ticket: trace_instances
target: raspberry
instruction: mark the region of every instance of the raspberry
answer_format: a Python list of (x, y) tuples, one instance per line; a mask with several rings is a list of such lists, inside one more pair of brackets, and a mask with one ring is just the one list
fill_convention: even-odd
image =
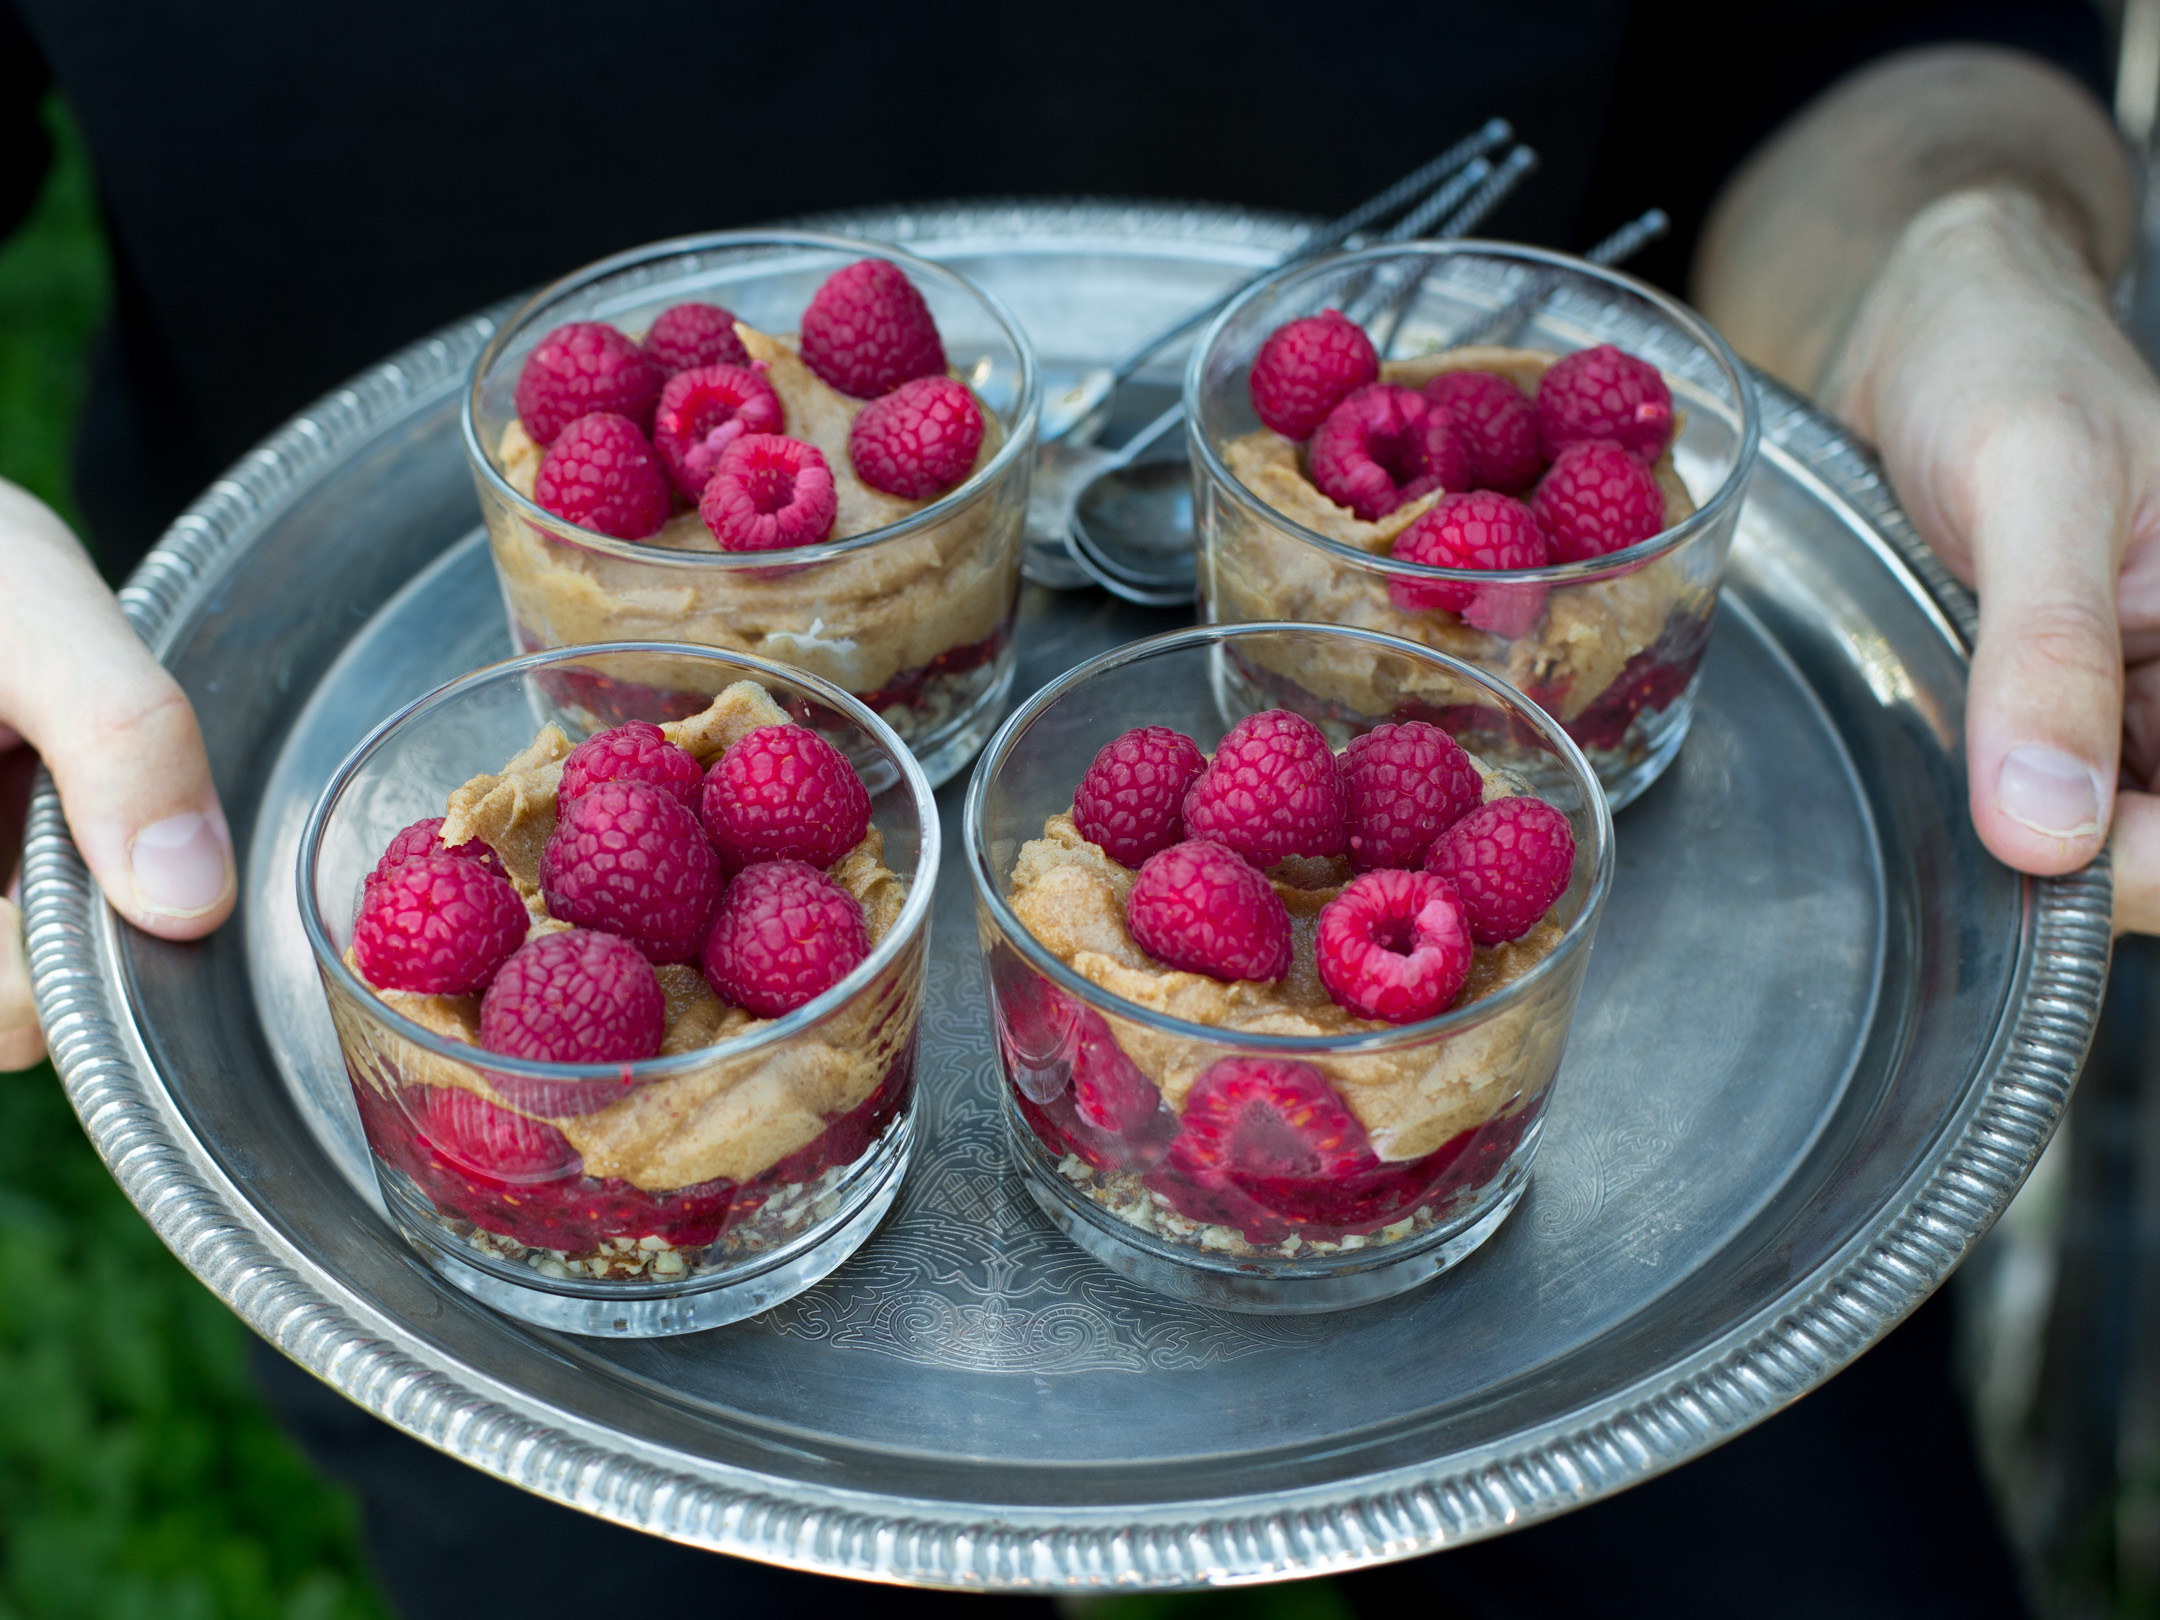
[(520, 1058), (563, 1063), (630, 1063), (657, 1054), (665, 1031), (666, 1001), (651, 963), (629, 941), (607, 934), (576, 928), (535, 938), (513, 954), (496, 974), (481, 1004), (479, 1044), (488, 1050)]
[(1159, 1091), (1117, 1044), (1103, 1016), (1075, 1002), (1029, 971), (997, 976), (998, 1027), (1020, 1110), (1032, 1129), (1057, 1153), (1074, 1152), (1100, 1170), (1146, 1169), (1160, 1159), (1177, 1129), (1177, 1117), (1164, 1107)]
[(659, 459), (638, 426), (621, 415), (597, 412), (579, 418), (563, 429), (542, 460), (535, 479), (534, 500), (543, 509), (570, 522), (618, 539), (639, 540), (656, 533), (670, 514), (669, 486)]
[(963, 383), (943, 376), (922, 376), (904, 382), (870, 404), (856, 416), (849, 435), (849, 456), (859, 478), (870, 487), (908, 500), (934, 498), (962, 481), (971, 469), (984, 437), (984, 420), (975, 399)]
[(1214, 839), (1263, 869), (1290, 855), (1329, 856), (1344, 852), (1347, 799), (1338, 763), (1323, 734), (1309, 721), (1288, 711), (1270, 710), (1246, 718), (1225, 735), (1208, 769), (1193, 781), (1181, 810), (1188, 837)]
[(1378, 357), (1364, 331), (1340, 312), (1330, 309), (1318, 316), (1292, 321), (1276, 329), (1262, 346), (1252, 366), (1248, 387), (1255, 410), (1265, 425), (1285, 437), (1301, 441), (1309, 438), (1326, 417), (1352, 392), (1374, 382), (1378, 375)]
[(476, 861), (445, 853), (407, 857), (365, 884), (353, 932), (355, 958), (363, 978), (377, 988), (458, 997), (481, 989), (525, 937), (530, 918), (513, 884)]
[(1347, 854), (1355, 871), (1419, 867), (1433, 839), (1481, 802), (1483, 781), (1467, 754), (1445, 730), (1420, 720), (1383, 725), (1352, 740), (1340, 759), (1348, 800)]
[(831, 867), (863, 840), (871, 819), (870, 795), (846, 756), (818, 733), (801, 725), (785, 724), (756, 728), (732, 744), (706, 774), (698, 802), (705, 831), (729, 869), (763, 862), (796, 860), (820, 869)]
[(1280, 1060), (1229, 1057), (1216, 1061), (1197, 1079), (1184, 1101), (1180, 1131), (1168, 1155), (1172, 1166), (1199, 1181), (1289, 1176), (1326, 1182), (1369, 1172), (1378, 1165), (1365, 1129), (1321, 1074), (1308, 1065)]
[(1428, 433), (1430, 409), (1422, 394), (1391, 384), (1372, 384), (1349, 395), (1331, 412), (1312, 436), (1309, 454), (1310, 475), (1322, 494), (1370, 522), (1439, 487), (1458, 487), (1466, 481), (1468, 462), (1459, 438), (1445, 422), (1437, 433)]
[(720, 895), (720, 863), (696, 818), (670, 791), (643, 781), (618, 780), (597, 783), (562, 806), (541, 860), (541, 888), (550, 914), (564, 922), (625, 937), (655, 963), (695, 960)]
[(1100, 748), (1074, 796), (1074, 819), (1077, 830), (1120, 864), (1134, 868), (1183, 837), (1181, 806), (1189, 786), (1208, 764), (1195, 741), (1167, 727), (1149, 726), (1130, 730)]
[(1320, 978), (1337, 1004), (1358, 1015), (1395, 1024), (1416, 1022), (1440, 1014), (1461, 990), (1475, 954), (1464, 903), (1446, 879), (1427, 872), (1388, 869), (1364, 873), (1322, 909), (1316, 936), (1316, 955)]
[(694, 302), (673, 306), (656, 318), (642, 342), (644, 353), (669, 377), (690, 369), (720, 365), (740, 367), (749, 365), (749, 357), (735, 330), (735, 316), (725, 308)]
[(705, 975), (718, 994), (760, 1017), (777, 1018), (800, 1007), (841, 981), (870, 951), (860, 903), (825, 874), (800, 861), (782, 860), (749, 865), (729, 885), (701, 955)]
[(827, 538), (837, 513), (837, 486), (821, 452), (803, 441), (771, 434), (746, 434), (724, 448), (699, 499), (699, 515), (724, 551), (759, 551), (813, 545)]
[(1175, 970), (1208, 975), (1220, 980), (1278, 981), (1288, 973), (1292, 955), (1290, 923), (1285, 905), (1264, 876), (1232, 850), (1203, 838), (1176, 844), (1146, 860), (1126, 902), (1126, 923), (1135, 941), (1152, 956)]
[(595, 411), (625, 416), (642, 431), (650, 422), (663, 380), (660, 368), (641, 348), (609, 324), (580, 321), (559, 327), (547, 334), (526, 358), (514, 391), (515, 407), (529, 436), (539, 445), (549, 445), (572, 421)]
[(1596, 558), (1652, 537), (1664, 529), (1664, 496), (1648, 468), (1613, 440), (1583, 440), (1566, 446), (1557, 457), (1532, 496), (1529, 507), (1547, 536), (1554, 561), (1565, 562)]
[(670, 378), (661, 394), (654, 421), (653, 443), (675, 488), (694, 501), (700, 496), (724, 448), (746, 433), (779, 434), (784, 426), (784, 412), (776, 393), (759, 373), (736, 365), (716, 364), (680, 371)]
[(419, 1135), (446, 1163), (462, 1171), (479, 1173), (498, 1183), (533, 1184), (581, 1174), (582, 1159), (561, 1132), (545, 1121), (532, 1119), (499, 1106), (470, 1091), (454, 1087), (424, 1087), (410, 1111)]
[(913, 378), (945, 372), (947, 361), (935, 321), (923, 297), (898, 264), (876, 258), (861, 260), (832, 274), (813, 297), (801, 320), (800, 357), (820, 378), (839, 391), (857, 398), (874, 399)]
[(454, 848), (446, 848), (439, 835), (446, 818), (431, 817), (406, 827), (393, 837), (375, 868), (366, 881), (372, 883), (401, 861), (416, 856), (447, 854), (476, 862), (497, 876), (507, 878), (507, 872), (494, 850), (480, 839), (470, 840)]
[(1511, 381), (1494, 374), (1469, 369), (1441, 373), (1428, 381), (1423, 392), (1435, 416), (1452, 423), (1461, 437), (1469, 462), (1468, 488), (1491, 489), (1514, 495), (1529, 487), (1544, 465), (1536, 416), (1531, 403)]
[(635, 779), (663, 789), (694, 813), (703, 773), (689, 752), (667, 741), (659, 726), (643, 721), (632, 721), (594, 734), (575, 747), (564, 761), (557, 792), (558, 810), (602, 781)]
[[(1445, 495), (1397, 536), (1391, 553), (1396, 559), (1435, 567), (1500, 570), (1540, 567), (1549, 561), (1548, 542), (1528, 508), (1512, 497), (1488, 490)], [(1453, 611), (1478, 628), (1510, 639), (1526, 633), (1542, 612), (1549, 588), (1543, 584), (1483, 585), (1393, 577), (1387, 588), (1393, 605), (1406, 612)]]
[(1425, 860), (1426, 871), (1444, 878), (1456, 889), (1467, 913), (1472, 936), (1478, 944), (1493, 945), (1521, 938), (1543, 917), (1567, 888), (1573, 869), (1576, 842), (1565, 815), (1537, 797), (1512, 797), (1493, 801), (1473, 810), (1435, 841)]
[(1551, 461), (1568, 445), (1586, 439), (1612, 439), (1647, 463), (1657, 460), (1669, 440), (1674, 423), (1671, 392), (1656, 367), (1607, 343), (1569, 354), (1554, 364), (1541, 380), (1535, 405), (1543, 453)]

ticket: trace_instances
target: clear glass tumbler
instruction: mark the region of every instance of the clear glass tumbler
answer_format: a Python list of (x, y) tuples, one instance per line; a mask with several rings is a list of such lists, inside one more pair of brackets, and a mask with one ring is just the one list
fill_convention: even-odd
[[(1615, 810), (1645, 791), (1678, 752), (1692, 715), (1695, 682), (1760, 433), (1755, 392), (1748, 374), (1720, 336), (1694, 313), (1644, 283), (1578, 259), (1527, 248), (1472, 242), (1381, 246), (1284, 271), (1256, 285), (1225, 310), (1197, 345), (1185, 379), (1201, 599), (1210, 622), (1286, 620), (1364, 627), (1420, 642), (1496, 674), (1556, 717), (1589, 758)], [(1249, 373), (1260, 347), (1279, 326), (1332, 308), (1360, 321), (1383, 354), (1381, 379), (1418, 388), (1443, 369), (1493, 370), (1531, 393), (1547, 365), (1567, 352), (1610, 343), (1657, 366), (1671, 389), (1678, 429), (1660, 474), (1669, 513), (1686, 512), (1655, 537), (1599, 558), (1532, 569), (1480, 572), (1420, 565), (1391, 557), (1392, 529), (1353, 521), (1305, 479), (1302, 449), (1262, 427), (1249, 397)], [(1295, 684), (1359, 714), (1432, 719), (1436, 695), (1415, 685), (1394, 686), (1362, 663), (1350, 668), (1283, 671)], [(1508, 610), (1484, 615), (1401, 605), (1452, 583)], [(1252, 487), (1274, 480), (1276, 503)]]
[[(382, 723), (340, 767), (316, 804), (301, 843), (298, 896), (385, 1201), (398, 1228), (441, 1275), (504, 1312), (554, 1328), (611, 1337), (687, 1332), (752, 1315), (812, 1285), (864, 1242), (895, 1196), (910, 1153), (917, 1041), (940, 826), (929, 782), (900, 739), (870, 711), (826, 682), (749, 655), (652, 644), (552, 650), (464, 675)], [(814, 1001), (709, 1046), (626, 1064), (573, 1065), (498, 1056), (441, 1031), (459, 1026), (447, 998), (373, 992), (348, 957), (363, 881), (392, 836), (415, 820), (443, 814), (448, 795), (475, 775), (496, 772), (563, 712), (546, 687), (564, 677), (610, 682), (635, 719), (667, 720), (658, 702), (638, 713), (633, 692), (717, 691), (747, 678), (789, 709), (815, 709), (828, 736), (876, 762), (871, 823), (883, 839), (883, 862), (906, 886), (899, 916), (865, 961)]]
[[(633, 639), (690, 642), (769, 658), (831, 681), (877, 712), (909, 745), (935, 785), (959, 770), (994, 728), (1010, 691), (1022, 540), (1039, 403), (1037, 364), (1027, 337), (1001, 303), (954, 272), (889, 246), (812, 232), (731, 232), (655, 243), (596, 263), (542, 290), (509, 319), (478, 357), (463, 412), (463, 429), (514, 641), (520, 651)], [(898, 522), (811, 546), (741, 554), (715, 550), (694, 518), (662, 532), (684, 543), (617, 540), (555, 517), (527, 498), (504, 455), (518, 377), (528, 354), (552, 330), (571, 321), (606, 321), (635, 338), (667, 307), (686, 302), (716, 303), (759, 332), (778, 337), (796, 332), (810, 298), (833, 271), (866, 257), (898, 264), (931, 308), (952, 368), (982, 402), (994, 450), (962, 485)]]
[[(1409, 1290), (1455, 1264), (1497, 1230), (1524, 1191), (1613, 864), (1611, 817), (1584, 755), (1551, 718), (1486, 673), (1412, 642), (1357, 629), (1254, 623), (1202, 628), (1149, 638), (1091, 660), (1044, 688), (1006, 722), (975, 771), (966, 803), (964, 837), (1004, 1075), (1008, 1137), (1019, 1176), (1053, 1222), (1106, 1265), (1164, 1294), (1236, 1310), (1298, 1314), (1342, 1308)], [(1334, 695), (1299, 692), (1278, 676), (1256, 684), (1250, 670), (1344, 667), (1381, 664), (1445, 700), (1432, 708), (1478, 752), (1564, 813), (1576, 838), (1576, 863), (1543, 955), (1480, 952), (1470, 984), (1485, 993), (1432, 1020), (1389, 1028), (1354, 1019), (1342, 1034), (1284, 1034), (1269, 1008), (1249, 1006), (1236, 1029), (1188, 1021), (1104, 987), (1119, 971), (1084, 951), (1054, 949), (1023, 923), (1013, 901), (1024, 847), (1063, 811), (1099, 747), (1133, 726), (1169, 725), (1211, 751), (1234, 722), (1263, 708), (1290, 707), (1318, 723), (1338, 748), (1394, 711), (1353, 712)], [(1312, 1171), (1287, 1147), (1279, 1170), (1233, 1158), (1219, 1174), (1191, 1175), (1177, 1145), (1193, 1090), (1226, 1062), (1256, 1063), (1356, 1118), (1372, 1150)]]

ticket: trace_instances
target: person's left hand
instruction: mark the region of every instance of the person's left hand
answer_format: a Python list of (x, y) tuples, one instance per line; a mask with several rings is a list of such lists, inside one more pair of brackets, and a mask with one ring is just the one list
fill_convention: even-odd
[(2068, 873), (2092, 860), (2113, 835), (2116, 931), (2160, 932), (2160, 609), (2160, 385), (2112, 319), (2098, 281), (2037, 199), (2009, 189), (1951, 195), (1916, 216), (1872, 285), (1823, 390), (1824, 402), (1879, 446), (1892, 483), (1916, 525), (1953, 572), (1977, 590), (1980, 619), (1965, 722), (1971, 812), (1984, 843), (2011, 867), (2042, 874)]

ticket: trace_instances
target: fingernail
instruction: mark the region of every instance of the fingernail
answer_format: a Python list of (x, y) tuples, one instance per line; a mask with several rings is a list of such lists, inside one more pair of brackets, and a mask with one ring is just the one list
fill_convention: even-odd
[(2046, 837), (2069, 840), (2097, 835), (2102, 829), (2102, 805), (2095, 772), (2083, 762), (2059, 750), (2037, 745), (2021, 745), (2009, 751), (2000, 767), (1997, 786), (1997, 807), (2008, 817)]
[(188, 812), (153, 823), (137, 832), (130, 849), (131, 876), (139, 900), (146, 911), (174, 917), (190, 917), (207, 911), (223, 897), (229, 881), (229, 859), (222, 831), (203, 814)]

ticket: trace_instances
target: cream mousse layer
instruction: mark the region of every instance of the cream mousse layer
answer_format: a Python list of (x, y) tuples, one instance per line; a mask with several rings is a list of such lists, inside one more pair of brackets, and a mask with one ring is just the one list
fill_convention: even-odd
[[(646, 1191), (665, 1191), (723, 1178), (747, 1180), (813, 1140), (830, 1119), (865, 1102), (904, 1050), (920, 1010), (921, 953), (906, 952), (849, 1004), (811, 1031), (736, 1058), (724, 1058), (632, 1088), (619, 1102), (572, 1117), (536, 1113), (491, 1086), (484, 1071), (427, 1051), (343, 1010), (340, 996), (330, 997), (349, 1054), (386, 1044), (385, 1061), (367, 1079), (388, 1096), (400, 1083), (458, 1087), (558, 1128), (581, 1154), (587, 1176), (620, 1178)], [(478, 837), (497, 852), (532, 916), (528, 939), (569, 927), (547, 914), (538, 884), (542, 853), (555, 824), (557, 784), (571, 745), (551, 724), (497, 774), (476, 776), (451, 794), (442, 836), (449, 847)], [(656, 969), (668, 1006), (662, 1055), (688, 1053), (753, 1034), (770, 1023), (716, 997), (695, 964), (670, 964)], [(724, 690), (705, 712), (660, 729), (704, 766), (758, 727), (793, 723), (762, 688), (745, 680)], [(828, 874), (860, 902), (873, 951), (897, 926), (907, 885), (882, 862), (882, 835), (874, 828)], [(478, 1046), (480, 996), (446, 997), (376, 989), (379, 1000), (438, 1035)]]
[[(1692, 586), (1669, 556), (1610, 578), (1552, 589), (1542, 617), (1526, 636), (1510, 640), (1478, 629), (1447, 610), (1407, 613), (1391, 601), (1384, 578), (1224, 504), (1218, 519), (1224, 530), (1206, 562), (1206, 587), (1222, 621), (1285, 620), (1377, 630), (1431, 646), (1544, 696), (1563, 724), (1581, 714), (1635, 656), (1656, 643)], [(1263, 503), (1298, 525), (1375, 556), (1388, 556), (1397, 536), (1446, 492), (1436, 490), (1370, 523), (1329, 499), (1310, 481), (1298, 443), (1263, 428), (1232, 441), (1223, 451), (1228, 470)], [(1444, 706), (1464, 699), (1444, 675), (1413, 663), (1352, 648), (1298, 646), (1251, 657), (1317, 695), (1365, 714), (1393, 714), (1405, 701)], [(1502, 347), (1465, 347), (1381, 366), (1381, 380), (1417, 389), (1444, 371), (1479, 370), (1501, 375), (1530, 397), (1558, 354)], [(1669, 446), (1651, 469), (1664, 495), (1667, 529), (1693, 513), (1696, 505), (1676, 471)]]
[[(991, 488), (939, 521), (826, 562), (795, 566), (706, 568), (627, 559), (546, 532), (500, 500), (484, 501), (493, 552), (511, 611), (531, 645), (550, 647), (630, 640), (683, 641), (761, 655), (823, 677), (854, 693), (873, 693), (955, 647), (972, 646), (992, 636), (1006, 620), (1016, 599), (1024, 508)], [(737, 334), (782, 403), (784, 433), (820, 449), (836, 482), (837, 514), (828, 543), (865, 535), (909, 519), (935, 502), (902, 499), (870, 488), (856, 476), (847, 448), (852, 422), (867, 403), (832, 389), (801, 360), (793, 341), (737, 324)], [(544, 451), (513, 416), (497, 446), (497, 466), (511, 487), (529, 500)], [(718, 544), (693, 509), (674, 515), (657, 535), (634, 545), (664, 552), (718, 555)], [(986, 429), (970, 478), (995, 458), (1006, 437), (996, 413), (981, 406)]]
[[(1057, 958), (1100, 989), (1162, 1015), (1236, 1034), (1323, 1037), (1386, 1031), (1396, 1026), (1358, 1017), (1336, 1004), (1319, 978), (1314, 946), (1319, 913), (1353, 878), (1346, 860), (1292, 858), (1267, 873), (1291, 918), (1294, 961), (1281, 982), (1227, 981), (1167, 968), (1141, 948), (1125, 925), (1126, 902), (1137, 875), (1080, 834), (1068, 812), (1048, 819), (1043, 837), (1022, 845), (1008, 901), (1021, 923)], [(1425, 1156), (1456, 1136), (1528, 1101), (1548, 1083), (1559, 1061), (1568, 1022), (1545, 996), (1534, 995), (1449, 1037), (1356, 1056), (1300, 1058), (1325, 1075), (1369, 1133), (1379, 1158), (1397, 1162)], [(1199, 1075), (1224, 1054), (1220, 1047), (1104, 1013), (1118, 1044), (1178, 1112)], [(1517, 942), (1476, 949), (1468, 979), (1450, 1011), (1471, 1007), (1528, 974), (1557, 947), (1566, 930), (1550, 912)], [(1479, 762), (1487, 800), (1522, 794), (1520, 782)]]

